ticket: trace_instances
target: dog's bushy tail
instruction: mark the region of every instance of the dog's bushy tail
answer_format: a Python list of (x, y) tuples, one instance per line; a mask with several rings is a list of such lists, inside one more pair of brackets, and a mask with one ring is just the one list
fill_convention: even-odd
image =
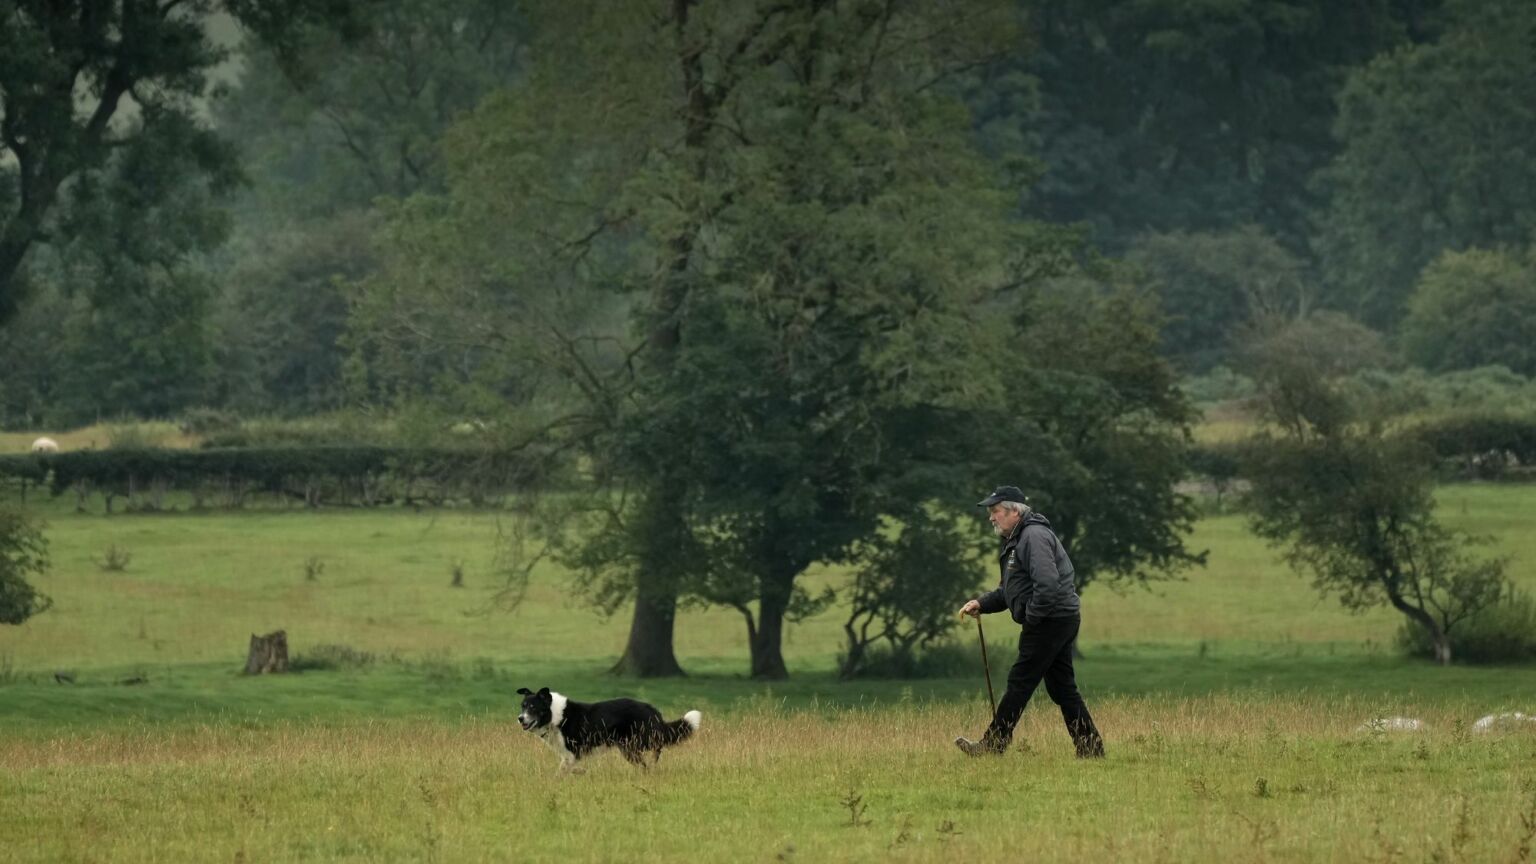
[(679, 743), (692, 736), (699, 728), (702, 716), (701, 712), (697, 710), (692, 710), (685, 713), (681, 719), (663, 724), (659, 739), (659, 745), (671, 745)]

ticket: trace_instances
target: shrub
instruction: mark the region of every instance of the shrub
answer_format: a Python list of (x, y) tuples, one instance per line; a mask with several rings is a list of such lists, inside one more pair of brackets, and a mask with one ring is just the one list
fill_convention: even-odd
[(1210, 404), (1237, 401), (1251, 398), (1255, 392), (1254, 382), (1249, 378), (1223, 365), (1218, 365), (1206, 373), (1186, 378), (1180, 385), (1192, 401), (1198, 404)]
[(215, 433), (224, 433), (233, 432), (239, 429), (241, 422), (238, 415), (225, 411), (209, 408), (195, 408), (184, 413), (178, 425), (181, 432), (188, 435), (206, 436)]
[[(964, 596), (974, 585), (976, 568), (980, 562), (975, 556), (975, 546), (957, 521), (920, 507), (908, 514), (895, 537), (859, 544), (853, 557), (861, 562), (847, 591), (851, 609), (844, 627), (846, 641), (838, 669), (842, 678), (857, 677), (875, 647), (885, 647), (892, 660), (884, 661), (894, 669), (918, 662), (926, 647), (938, 641), (955, 626), (955, 598)], [(894, 522), (886, 527), (897, 530)]]
[[(887, 644), (870, 646), (863, 654), (851, 677), (881, 679), (950, 678), (972, 676), (981, 677), (979, 645), (963, 645), (957, 642), (940, 642), (921, 650), (903, 651)], [(998, 667), (998, 652), (1012, 658), (1011, 642), (1005, 639), (998, 651), (990, 651), (994, 686), (1000, 688), (1005, 684), (1006, 664), (1000, 674)], [(839, 668), (844, 667), (846, 658), (840, 653)]]
[(1536, 374), (1536, 271), (1530, 256), (1497, 251), (1475, 249), (1445, 252), (1423, 271), (1401, 328), (1403, 348), (1414, 362), (1436, 372), (1499, 364), (1525, 375)]
[(373, 653), (359, 650), (343, 644), (320, 644), (297, 656), (289, 663), (290, 671), (315, 671), (365, 667), (373, 664), (377, 658)]
[(106, 495), (110, 512), (112, 498), (150, 496), (146, 506), (159, 509), (159, 496), (171, 490), (190, 492), (199, 500), (221, 494), (237, 507), (250, 495), (266, 494), (319, 507), (322, 502), (371, 506), (390, 501), (442, 503), (452, 498), (478, 504), (490, 496), (521, 490), (541, 482), (549, 463), (544, 452), (400, 448), (358, 445), (349, 447), (308, 447), (186, 450), (138, 449), (83, 450), (56, 454), (0, 456), (0, 477), (18, 477), (35, 483), (48, 476), (55, 495), (73, 489), (82, 500), (88, 491)]
[[(1498, 601), (1458, 624), (1449, 634), (1453, 658), (1470, 664), (1515, 663), (1536, 660), (1536, 600), (1529, 594), (1510, 587)], [(1398, 633), (1398, 645), (1409, 656), (1431, 658), (1434, 654), (1432, 643), (1425, 629), (1405, 621)]]
[(100, 569), (107, 572), (124, 572), (133, 559), (130, 551), (113, 544), (108, 547), (96, 562)]
[(47, 543), (39, 527), (20, 513), (0, 508), (0, 624), (19, 624), (50, 607), (53, 601), (36, 591), (26, 579), (44, 573), (48, 567)]
[(1415, 435), (1441, 459), (1464, 459), (1492, 452), (1511, 454), (1522, 463), (1536, 462), (1536, 417), (1484, 415), (1450, 417), (1425, 423), (1415, 428)]

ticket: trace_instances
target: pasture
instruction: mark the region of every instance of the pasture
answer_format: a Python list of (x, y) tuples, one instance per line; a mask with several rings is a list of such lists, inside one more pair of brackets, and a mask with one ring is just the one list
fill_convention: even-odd
[[(842, 611), (838, 607), (788, 630), (788, 682), (746, 681), (745, 626), (734, 611), (683, 611), (676, 647), (689, 679), (619, 682), (602, 674), (622, 648), (628, 617), (594, 614), (578, 579), (551, 566), (537, 568), (521, 605), (507, 608), (493, 563), (499, 527), (494, 513), (381, 511), (75, 515), (62, 500), (31, 500), (47, 521), (55, 566), (39, 583), (57, 608), (0, 636), (0, 844), (9, 860), (1004, 860), (1529, 860), (1536, 815), (1536, 733), (1473, 734), (1469, 723), (1488, 712), (1536, 709), (1536, 668), (1440, 668), (1399, 658), (1392, 645), (1399, 618), (1383, 610), (1353, 617), (1289, 572), (1230, 515), (1201, 520), (1194, 545), (1210, 550), (1210, 566), (1148, 590), (1088, 590), (1079, 679), (1106, 736), (1111, 757), (1101, 763), (1077, 763), (1053, 707), (1040, 692), (1021, 725), (1018, 746), (1002, 759), (967, 761), (948, 742), (985, 724), (981, 674), (910, 681), (835, 681)], [(579, 700), (626, 694), (653, 701), (670, 717), (700, 707), (705, 729), (646, 774), (605, 753), (580, 777), (556, 778), (554, 756), (516, 727), (514, 689), (547, 684)], [(1536, 588), (1536, 492), (1513, 485), (1444, 487), (1440, 510), (1448, 522), (1493, 536), (1522, 585)], [(292, 652), (324, 666), (285, 676), (239, 676), (249, 634), (286, 628)], [(1401, 714), (1424, 719), (1427, 733), (1392, 733), (1360, 727), (1369, 717)], [(995, 615), (986, 630), (999, 673), (1008, 658), (1012, 631)], [(99, 566), (112, 546), (131, 556), (120, 572)], [(811, 581), (838, 584), (841, 573), (822, 569)], [(974, 652), (974, 630), (962, 629), (958, 643)], [(456, 561), (466, 585), (449, 586)]]

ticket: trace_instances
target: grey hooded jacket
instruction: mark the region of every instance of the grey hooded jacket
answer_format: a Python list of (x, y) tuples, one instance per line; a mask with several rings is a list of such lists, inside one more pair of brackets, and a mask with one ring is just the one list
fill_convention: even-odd
[(1075, 589), (1074, 568), (1063, 546), (1051, 529), (1047, 519), (1036, 512), (1025, 517), (1010, 535), (1002, 540), (999, 561), (1001, 579), (999, 587), (978, 597), (981, 613), (993, 613), (1008, 610), (1015, 621), (1022, 625), (1034, 624), (1045, 618), (1072, 617), (1080, 614), (1080, 601)]

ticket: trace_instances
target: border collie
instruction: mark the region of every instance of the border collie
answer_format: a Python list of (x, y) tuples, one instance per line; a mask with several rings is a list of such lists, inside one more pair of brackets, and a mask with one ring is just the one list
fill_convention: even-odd
[(698, 710), (689, 711), (679, 720), (665, 723), (659, 710), (647, 703), (625, 698), (589, 703), (576, 702), (545, 687), (535, 692), (523, 687), (516, 691), (524, 697), (518, 720), (523, 729), (537, 735), (561, 757), (560, 772), (572, 771), (578, 760), (605, 746), (617, 747), (627, 761), (647, 768), (644, 757), (647, 752), (653, 753), (653, 763), (659, 760), (662, 748), (685, 741), (699, 728), (702, 715)]

